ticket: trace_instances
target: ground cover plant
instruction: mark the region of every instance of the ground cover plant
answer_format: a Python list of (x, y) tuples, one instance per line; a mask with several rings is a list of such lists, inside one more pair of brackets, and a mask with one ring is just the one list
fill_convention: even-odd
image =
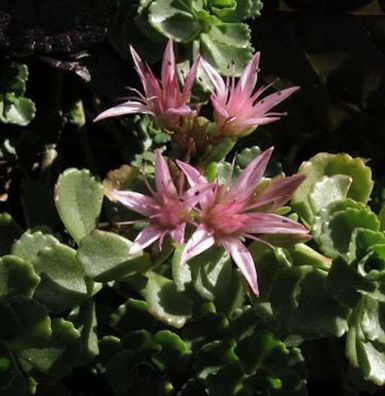
[(0, 1), (0, 395), (235, 396), (382, 395), (385, 383), (385, 319), (384, 98), (385, 6), (381, 0), (296, 1), (222, 0), (36, 0)]

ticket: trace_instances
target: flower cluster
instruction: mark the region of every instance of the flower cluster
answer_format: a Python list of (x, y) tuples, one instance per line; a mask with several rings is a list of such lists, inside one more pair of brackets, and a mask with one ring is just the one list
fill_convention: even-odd
[[(182, 264), (215, 245), (221, 245), (232, 258), (255, 294), (259, 295), (256, 270), (252, 257), (245, 243), (246, 238), (270, 245), (271, 236), (284, 236), (295, 241), (307, 240), (309, 231), (297, 222), (276, 214), (277, 209), (286, 203), (303, 180), (303, 176), (297, 175), (276, 180), (261, 192), (256, 193), (272, 153), (272, 147), (261, 154), (248, 165), (237, 179), (233, 180), (231, 172), (226, 183), (208, 182), (197, 169), (185, 162), (175, 160), (180, 169), (180, 180), (176, 187), (167, 163), (159, 150), (156, 151), (155, 170), (155, 190), (147, 183), (151, 197), (136, 192), (115, 190), (109, 194), (112, 198), (148, 219), (147, 225), (136, 238), (129, 252), (133, 255), (158, 240), (160, 248), (166, 235), (179, 244), (184, 243), (186, 229), (189, 236), (181, 256)], [(177, 136), (183, 126), (189, 125), (193, 128), (196, 122), (184, 122), (198, 116), (198, 107), (191, 103), (193, 85), (200, 65), (208, 77), (213, 88), (211, 99), (216, 127), (214, 134), (218, 139), (214, 143), (225, 137), (235, 138), (247, 135), (259, 126), (278, 120), (283, 113), (271, 112), (272, 108), (294, 93), (298, 88), (294, 87), (260, 98), (269, 86), (255, 90), (259, 69), (260, 53), (255, 54), (237, 83), (234, 78), (223, 79), (215, 69), (204, 59), (196, 59), (187, 75), (182, 89), (178, 80), (176, 64), (172, 41), (169, 41), (164, 55), (160, 81), (156, 78), (148, 65), (144, 63), (132, 47), (131, 52), (137, 72), (143, 85), (143, 93), (133, 90), (138, 94), (126, 102), (105, 111), (97, 117), (96, 121), (106, 118), (135, 113), (150, 114), (160, 128), (171, 131)], [(186, 178), (189, 185), (188, 190), (183, 187)], [(190, 136), (194, 136), (194, 131), (190, 131)]]
[(103, 112), (94, 121), (129, 114), (149, 114), (154, 117), (159, 127), (178, 133), (179, 125), (184, 125), (183, 120), (197, 114), (196, 106), (191, 104), (191, 93), (200, 63), (210, 81), (213, 88), (211, 97), (218, 136), (240, 137), (248, 134), (260, 126), (277, 120), (285, 113), (271, 112), (271, 109), (287, 98), (299, 88), (293, 87), (275, 93), (261, 99), (262, 94), (271, 86), (261, 87), (255, 91), (259, 70), (260, 53), (255, 54), (236, 85), (234, 77), (223, 80), (219, 74), (206, 60), (197, 58), (194, 62), (185, 79), (182, 90), (178, 81), (176, 64), (172, 41), (170, 40), (167, 45), (162, 63), (161, 80), (157, 79), (148, 65), (144, 63), (134, 49), (130, 48), (135, 67), (143, 87), (143, 93), (134, 90), (137, 95), (132, 97), (127, 101)]
[(161, 244), (166, 234), (179, 243), (183, 243), (186, 224), (194, 225), (196, 229), (188, 240), (183, 251), (181, 261), (185, 262), (215, 245), (222, 245), (237, 265), (254, 293), (258, 295), (257, 275), (253, 259), (244, 242), (246, 238), (265, 243), (264, 235), (283, 235), (300, 240), (308, 240), (308, 230), (298, 223), (287, 218), (273, 213), (288, 201), (296, 189), (305, 178), (301, 175), (296, 175), (279, 179), (271, 183), (267, 188), (256, 194), (257, 187), (260, 183), (273, 150), (272, 147), (262, 153), (247, 166), (238, 178), (233, 182), (231, 174), (225, 184), (221, 184), (217, 181), (209, 183), (199, 171), (185, 162), (176, 161), (191, 187), (185, 191), (178, 191), (173, 181), (166, 161), (158, 149), (156, 153), (155, 174), (156, 192), (149, 186), (152, 198), (132, 191), (112, 191), (111, 196), (126, 206), (148, 218), (148, 224), (136, 239), (129, 253), (135, 253), (158, 240)]

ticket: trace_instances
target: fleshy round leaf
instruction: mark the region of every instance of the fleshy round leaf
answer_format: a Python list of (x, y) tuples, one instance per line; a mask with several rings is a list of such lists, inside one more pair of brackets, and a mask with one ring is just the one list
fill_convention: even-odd
[(212, 12), (217, 16), (223, 21), (228, 22), (238, 22), (243, 20), (254, 15), (252, 6), (253, 0), (243, 0), (235, 1), (237, 0), (228, 1), (214, 0), (210, 2)]
[(47, 341), (51, 333), (51, 322), (44, 307), (37, 302), (21, 295), (14, 295), (0, 301), (0, 316), (2, 319), (0, 322), (0, 340), (13, 349), (22, 349), (34, 346), (39, 347), (43, 346)]
[(175, 283), (168, 279), (158, 274), (152, 272), (146, 274), (148, 280), (145, 289), (145, 297), (148, 304), (148, 309), (151, 314), (158, 319), (168, 325), (176, 328), (180, 328), (184, 326), (187, 320), (191, 317), (192, 301), (186, 297), (181, 293), (177, 291)]
[(0, 394), (3, 396), (13, 396), (18, 395), (23, 396), (30, 393), (27, 392), (28, 384), (28, 380), (20, 371), (16, 364), (14, 357), (4, 346), (0, 346)]
[(36, 106), (32, 100), (24, 97), (16, 97), (12, 95), (7, 95), (5, 99), (2, 101), (0, 96), (0, 122), (13, 124), (21, 126), (27, 126), (35, 116), (36, 112)]
[(299, 173), (306, 175), (306, 179), (299, 187), (293, 196), (292, 203), (293, 207), (306, 222), (312, 224), (314, 220), (314, 211), (310, 202), (310, 196), (315, 184), (321, 180), (325, 176), (331, 177), (335, 175), (343, 175), (351, 177), (352, 181), (347, 193), (347, 197), (362, 203), (367, 203), (373, 187), (371, 169), (367, 166), (361, 158), (353, 158), (347, 154), (338, 154), (320, 153), (313, 157), (308, 161), (303, 163), (299, 169)]
[(197, 293), (204, 299), (210, 301), (221, 298), (226, 294), (226, 290), (230, 283), (232, 274), (232, 267), (230, 258), (223, 248), (219, 247), (213, 247), (196, 257), (192, 259), (187, 263), (181, 265), (180, 261), (180, 257), (183, 250), (183, 246), (179, 246), (175, 251), (172, 263), (172, 272), (175, 283), (179, 291), (184, 291), (187, 285), (191, 284)]
[(317, 214), (324, 208), (329, 204), (337, 200), (346, 198), (347, 194), (352, 183), (352, 177), (345, 175), (338, 175), (340, 174), (329, 177), (325, 176), (315, 183), (309, 195), (309, 201), (314, 213)]
[(346, 340), (346, 354), (353, 367), (357, 367), (361, 372), (364, 378), (380, 386), (385, 385), (385, 330), (383, 318), (385, 313), (385, 303), (376, 301), (377, 300), (364, 295), (351, 316), (349, 323), (350, 328)]
[(24, 97), (26, 90), (26, 84), (29, 74), (27, 65), (19, 64), (13, 62), (3, 66), (0, 78), (0, 122), (8, 124), (8, 123), (26, 127), (34, 117), (36, 112), (35, 104), (29, 99)]
[(22, 233), (22, 229), (12, 218), (8, 213), (1, 213), (0, 216), (0, 256), (5, 255), (10, 253), (12, 245), (17, 238), (19, 238)]
[(208, 250), (195, 258), (191, 259), (189, 263), (192, 273), (192, 283), (195, 290), (202, 298), (212, 302), (217, 298), (219, 299), (225, 295), (231, 280), (232, 274), (232, 264), (229, 256), (222, 247), (215, 247)]
[(347, 255), (348, 260), (352, 261), (356, 259), (360, 259), (367, 254), (371, 246), (380, 244), (381, 245), (385, 245), (385, 233), (381, 232), (363, 228), (356, 228), (353, 233), (350, 243), (349, 248)]
[(21, 359), (26, 361), (26, 363), (35, 369), (47, 375), (55, 377), (63, 376), (67, 374), (77, 365), (81, 350), (81, 342), (80, 344), (81, 335), (71, 322), (60, 319), (54, 319), (52, 322), (52, 334), (48, 343), (44, 348), (29, 348), (20, 352)]
[(99, 353), (98, 339), (97, 330), (97, 320), (94, 301), (88, 300), (79, 307), (76, 311), (71, 314), (70, 319), (74, 324), (81, 335), (81, 355), (79, 359), (81, 364), (86, 364), (92, 361)]
[(349, 310), (339, 305), (335, 299), (331, 296), (326, 287), (327, 272), (311, 266), (299, 266), (280, 270), (274, 279), (271, 295), (271, 302), (274, 314), (277, 315), (282, 324), (292, 333), (301, 335), (308, 338), (320, 337), (334, 335), (340, 337), (346, 332), (348, 328), (346, 320)]
[(345, 254), (349, 251), (349, 246), (354, 230), (358, 228), (365, 228), (374, 231), (378, 231), (380, 226), (379, 222), (375, 214), (369, 208), (362, 204), (348, 199), (333, 202), (320, 212), (320, 215), (316, 217), (312, 232), (314, 238), (320, 246), (321, 250), (330, 257), (334, 258), (341, 254)]
[(146, 301), (129, 298), (126, 303), (119, 306), (117, 310), (111, 315), (111, 320), (110, 324), (117, 332), (121, 334), (125, 334), (129, 331), (146, 328), (152, 328), (156, 326), (156, 321), (154, 317), (150, 315), (148, 309), (148, 305)]
[(202, 56), (214, 66), (220, 73), (224, 75), (228, 74), (228, 69), (229, 65), (234, 64), (232, 71), (235, 75), (240, 75), (252, 57), (253, 53), (253, 49), (250, 44), (250, 30), (247, 24), (239, 23), (223, 23), (212, 27), (208, 32), (200, 34), (200, 48)]
[(34, 262), (35, 268), (41, 277), (41, 282), (36, 292), (36, 298), (51, 310), (56, 311), (63, 311), (79, 304), (86, 299), (88, 295), (88, 291), (83, 268), (76, 256), (76, 251), (62, 244), (58, 244), (42, 250)]
[(154, 0), (149, 8), (149, 21), (153, 28), (163, 35), (178, 42), (188, 42), (194, 39), (201, 32), (202, 28), (200, 21), (192, 7), (192, 2), (168, 0)]
[(175, 249), (172, 260), (172, 276), (177, 288), (177, 290), (181, 292), (186, 290), (187, 286), (191, 284), (192, 278), (191, 266), (187, 263), (181, 263), (181, 256), (185, 245), (178, 245)]
[(113, 233), (95, 230), (81, 241), (77, 254), (78, 259), (82, 264), (87, 275), (97, 281), (103, 282), (113, 280), (119, 280), (123, 278), (134, 274), (137, 272), (145, 272), (151, 265), (151, 260), (148, 254), (144, 252), (129, 256), (128, 252), (133, 243), (125, 238)]
[(103, 198), (104, 191), (102, 185), (95, 180), (88, 170), (80, 170), (72, 168), (67, 170), (60, 176), (56, 185), (55, 196), (55, 203), (61, 219), (69, 232), (74, 239), (78, 243), (94, 229), (96, 228), (97, 222), (100, 214)]
[(191, 351), (187, 343), (186, 343), (176, 334), (168, 330), (161, 330), (156, 333), (154, 339), (159, 343), (161, 347), (161, 351), (154, 356), (156, 360), (164, 365), (170, 365), (181, 364), (191, 352)]
[(54, 236), (49, 234), (45, 234), (40, 231), (34, 232), (32, 233), (28, 231), (22, 235), (20, 239), (16, 241), (12, 247), (12, 254), (33, 263), (36, 259), (40, 251), (47, 247), (50, 247), (60, 243)]
[(40, 277), (35, 272), (32, 264), (18, 257), (12, 256), (3, 256), (0, 260), (0, 300), (8, 296), (16, 295), (20, 294), (28, 297), (32, 297), (36, 288), (40, 281)]

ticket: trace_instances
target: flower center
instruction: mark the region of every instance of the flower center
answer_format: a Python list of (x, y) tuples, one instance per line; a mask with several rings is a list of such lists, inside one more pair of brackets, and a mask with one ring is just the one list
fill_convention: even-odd
[(245, 223), (248, 218), (247, 214), (242, 214), (242, 210), (244, 209), (244, 203), (237, 202), (236, 200), (219, 203), (214, 203), (209, 209), (204, 211), (202, 218), (207, 227), (213, 230), (216, 235), (233, 235), (239, 236), (242, 234)]
[(157, 199), (159, 205), (157, 209), (157, 213), (151, 217), (152, 222), (162, 227), (162, 228), (173, 229), (179, 225), (186, 222), (186, 221), (190, 220), (190, 209), (177, 197), (162, 196)]

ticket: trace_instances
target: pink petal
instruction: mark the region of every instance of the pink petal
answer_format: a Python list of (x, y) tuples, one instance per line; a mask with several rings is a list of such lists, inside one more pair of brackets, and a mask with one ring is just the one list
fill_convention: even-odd
[(170, 84), (176, 83), (175, 69), (176, 69), (175, 61), (175, 57), (173, 47), (173, 41), (169, 38), (163, 58), (161, 75), (163, 86), (164, 87)]
[(213, 85), (216, 92), (215, 93), (220, 96), (227, 96), (226, 93), (226, 86), (224, 81), (220, 75), (213, 66), (211, 66), (203, 57), (201, 60), (201, 64), (203, 68), (207, 74), (210, 79), (210, 80)]
[(128, 114), (135, 114), (139, 113), (144, 114), (153, 114), (147, 107), (147, 106), (140, 102), (131, 101), (127, 101), (127, 102), (120, 104), (109, 109), (103, 112), (97, 116), (93, 121), (96, 122), (108, 118), (120, 116)]
[(248, 233), (265, 234), (308, 234), (308, 229), (303, 226), (299, 223), (285, 217), (274, 214), (262, 213), (253, 213), (249, 215), (249, 219), (245, 228), (244, 231)]
[(199, 202), (204, 205), (207, 199), (213, 195), (214, 191), (214, 184), (210, 183), (203, 183), (194, 186), (185, 192), (183, 198), (189, 209), (194, 208)]
[(199, 184), (204, 184), (208, 183), (204, 176), (196, 169), (187, 163), (184, 162), (179, 160), (176, 160), (177, 164), (180, 168), (186, 177), (191, 187), (192, 186), (193, 187)]
[(287, 114), (283, 113), (282, 113), (280, 117), (274, 116), (276, 117), (269, 117), (265, 115), (260, 117), (255, 117), (244, 120), (243, 123), (245, 129), (251, 128), (253, 127), (254, 128), (261, 125), (266, 125), (273, 122), (280, 120), (282, 115), (283, 116)]
[(152, 97), (158, 98), (158, 102), (162, 92), (160, 85), (158, 81), (151, 70), (141, 59), (133, 47), (130, 46), (130, 50), (135, 66), (135, 68), (138, 74), (144, 89), (145, 95), (148, 99)]
[(154, 226), (151, 225), (146, 227), (139, 233), (133, 244), (129, 250), (129, 254), (132, 255), (139, 253), (142, 250), (153, 243), (162, 236), (163, 232), (163, 231), (158, 228)]
[(144, 195), (136, 192), (131, 191), (127, 191), (113, 190), (110, 194), (111, 196), (125, 206), (134, 211), (143, 215), (144, 216), (149, 217), (154, 214), (154, 206), (158, 206), (157, 205), (156, 201), (150, 197)]
[(277, 92), (267, 96), (257, 103), (254, 107), (254, 117), (261, 116), (280, 103), (300, 89), (300, 87), (295, 86), (290, 88)]
[(274, 148), (272, 147), (263, 152), (248, 165), (243, 171), (235, 183), (231, 188), (229, 192), (229, 196), (235, 198), (244, 199), (253, 194), (261, 180), (266, 169), (268, 163), (272, 154)]
[(297, 174), (295, 175), (275, 180), (258, 196), (257, 200), (253, 206), (256, 207), (271, 205), (270, 209), (278, 208), (282, 206), (288, 202), (294, 193), (301, 183), (305, 180), (306, 176), (304, 175)]
[(190, 97), (192, 88), (195, 81), (198, 68), (201, 58), (197, 57), (194, 62), (188, 73), (186, 78), (184, 82), (183, 93), (183, 99), (186, 103)]
[(222, 119), (226, 120), (230, 118), (227, 105), (226, 100), (221, 100), (224, 98), (211, 97), (211, 102), (214, 109), (215, 115), (215, 119), (218, 123), (218, 120)]
[(146, 94), (148, 94), (149, 89), (148, 84), (148, 70), (146, 66), (138, 54), (132, 46), (130, 46), (130, 50), (135, 66), (136, 70), (138, 74)]
[(190, 115), (192, 111), (190, 107), (187, 105), (183, 105), (177, 108), (168, 108), (165, 112), (166, 115), (169, 115), (174, 116), (172, 115), (181, 116), (186, 116)]
[(168, 165), (166, 161), (162, 155), (159, 149), (156, 150), (155, 173), (155, 179), (157, 190), (160, 195), (173, 196), (177, 196), (177, 191), (175, 187), (174, 183), (171, 177)]
[(255, 295), (258, 297), (259, 293), (256, 268), (252, 257), (248, 249), (237, 239), (233, 238), (229, 238), (222, 241), (221, 242), (225, 249), (230, 255), (240, 270), (242, 274), (250, 286)]
[(234, 94), (244, 96), (250, 97), (254, 89), (255, 85), (257, 81), (259, 67), (260, 57), (260, 51), (253, 56), (253, 57), (245, 69), (238, 83)]
[(215, 242), (215, 240), (211, 233), (207, 231), (205, 227), (201, 225), (197, 229), (190, 238), (187, 243), (182, 253), (181, 258), (181, 263), (183, 264), (193, 257), (198, 255), (213, 246)]
[(182, 223), (173, 230), (170, 232), (170, 236), (178, 243), (182, 244), (184, 242), (184, 238), (185, 230), (186, 223)]
[[(196, 169), (190, 165), (184, 162), (177, 160), (176, 162), (186, 177), (189, 183), (192, 188), (186, 193), (185, 198), (189, 205), (194, 206), (199, 202), (201, 207), (205, 207), (208, 203), (213, 197), (214, 191), (214, 184), (208, 183), (204, 176)], [(199, 195), (195, 195), (197, 191), (200, 191)]]

